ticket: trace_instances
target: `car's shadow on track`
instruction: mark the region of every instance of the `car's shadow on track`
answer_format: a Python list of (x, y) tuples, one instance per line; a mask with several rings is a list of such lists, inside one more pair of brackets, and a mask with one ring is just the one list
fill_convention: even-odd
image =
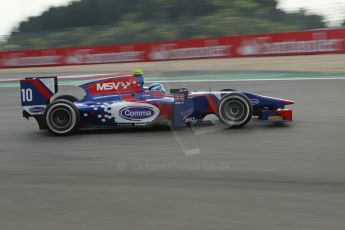
[(149, 127), (118, 127), (114, 128), (82, 129), (71, 135), (67, 136), (56, 136), (51, 134), (46, 131), (35, 131), (25, 134), (26, 138), (28, 137), (35, 138), (61, 138), (81, 136), (102, 135), (109, 135), (142, 134), (142, 135), (149, 134), (170, 134), (173, 132), (181, 132), (190, 131), (195, 134), (198, 135), (214, 133), (224, 133), (222, 132), (237, 134), (246, 134), (252, 132), (267, 130), (289, 130), (295, 126), (295, 123), (263, 123), (260, 121), (253, 119), (247, 126), (240, 128), (236, 129), (232, 129), (225, 126), (219, 122), (214, 125), (197, 126), (191, 128), (185, 127), (177, 128), (173, 128), (168, 125), (160, 125)]
[(86, 129), (82, 129), (77, 131), (74, 135), (84, 135), (103, 134), (118, 134), (135, 133), (139, 133), (156, 132), (154, 133), (161, 132), (167, 132), (171, 131), (171, 128), (167, 125), (157, 125), (159, 126), (147, 127), (126, 127), (112, 128)]
[(260, 123), (262, 124), (258, 126), (258, 127), (266, 129), (278, 129), (285, 128), (283, 129), (292, 128), (294, 127), (294, 123), (288, 122), (284, 122), (286, 123), (270, 123), (264, 124), (266, 123)]
[(204, 129), (205, 133), (216, 132), (228, 132), (241, 133), (245, 133), (256, 130), (256, 131), (264, 129), (266, 130), (275, 129), (289, 129), (294, 127), (294, 123), (263, 123), (257, 120), (253, 120), (249, 125), (244, 127), (240, 128), (233, 129), (225, 126), (219, 122), (214, 125), (196, 126), (191, 128), (187, 127), (173, 128), (168, 125), (161, 125), (149, 127), (129, 127), (131, 128), (125, 127), (118, 128), (96, 129), (86, 129), (80, 130), (74, 134), (77, 135), (83, 135), (106, 134), (124, 134), (139, 133), (137, 134), (144, 133), (163, 133), (178, 132), (182, 132), (190, 130), (193, 132), (198, 132)]

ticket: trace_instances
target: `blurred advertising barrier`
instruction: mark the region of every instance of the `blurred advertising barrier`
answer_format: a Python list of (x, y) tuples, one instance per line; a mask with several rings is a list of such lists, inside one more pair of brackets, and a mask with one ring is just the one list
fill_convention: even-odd
[(300, 32), (268, 34), (220, 37), (172, 41), (122, 45), (116, 45), (89, 47), (65, 48), (53, 49), (0, 52), (0, 68), (36, 67), (93, 64), (136, 62), (163, 61), (168, 60), (180, 60), (204, 58), (241, 57), (279, 56), (292, 55), (321, 54), (345, 53), (345, 29), (335, 29), (331, 30), (320, 30)]

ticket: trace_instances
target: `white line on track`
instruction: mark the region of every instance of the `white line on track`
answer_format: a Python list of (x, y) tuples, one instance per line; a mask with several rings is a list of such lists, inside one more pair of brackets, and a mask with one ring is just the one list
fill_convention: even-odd
[(20, 80), (19, 78), (10, 78), (8, 79), (0, 79), (0, 83), (9, 83), (16, 82)]

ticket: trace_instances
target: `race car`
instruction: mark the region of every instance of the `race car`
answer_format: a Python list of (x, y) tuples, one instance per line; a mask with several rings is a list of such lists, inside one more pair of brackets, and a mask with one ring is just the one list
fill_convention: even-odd
[(223, 89), (218, 91), (198, 92), (190, 92), (187, 88), (172, 89), (168, 94), (160, 83), (151, 84), (149, 88), (144, 85), (144, 78), (141, 70), (134, 70), (133, 74), (127, 75), (110, 74), (100, 79), (87, 80), (77, 85), (85, 92), (82, 100), (70, 95), (58, 95), (58, 77), (41, 77), (25, 78), (20, 81), (21, 101), (24, 117), (28, 119), (32, 117), (36, 119), (41, 130), (46, 130), (55, 135), (68, 135), (79, 129), (88, 128), (101, 128), (151, 126), (161, 124), (170, 124), (174, 127), (186, 127), (205, 122), (204, 118), (210, 114), (215, 114), (224, 125), (233, 128), (239, 128), (244, 126), (254, 117), (266, 122), (292, 122), (292, 111), (284, 107), (295, 103), (294, 101), (264, 96), (244, 91), (238, 91), (230, 89)]

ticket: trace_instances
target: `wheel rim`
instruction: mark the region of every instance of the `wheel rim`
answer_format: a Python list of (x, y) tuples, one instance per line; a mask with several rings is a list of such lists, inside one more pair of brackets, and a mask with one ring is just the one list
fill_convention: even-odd
[(224, 105), (224, 114), (226, 118), (232, 121), (238, 121), (242, 120), (245, 115), (245, 110), (246, 110), (242, 102), (235, 100), (231, 101), (230, 101)]
[(69, 110), (62, 108), (61, 109), (57, 109), (52, 112), (51, 115), (51, 122), (54, 127), (60, 130), (63, 130), (70, 126), (70, 125), (72, 121), (71, 116), (72, 118), (71, 113)]

